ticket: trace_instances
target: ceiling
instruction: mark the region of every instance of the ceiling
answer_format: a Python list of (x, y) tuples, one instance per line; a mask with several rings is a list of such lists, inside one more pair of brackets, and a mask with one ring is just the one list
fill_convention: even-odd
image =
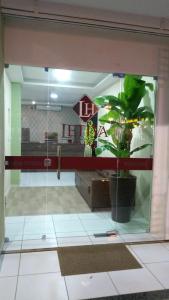
[[(91, 98), (98, 95), (107, 88), (111, 86), (115, 80), (111, 74), (105, 73), (87, 72), (70, 70), (70, 76), (69, 80), (63, 81), (55, 77), (54, 70), (50, 69), (46, 72), (43, 68), (35, 67), (10, 65), (6, 70), (8, 76), (11, 82), (17, 82), (21, 84), (22, 88), (22, 104), (31, 105), (33, 100), (38, 104), (56, 106), (60, 105), (65, 106), (72, 106), (78, 102), (86, 93)], [(57, 99), (53, 99), (50, 97), (51, 93), (55, 93), (58, 97)]]
[(117, 12), (130, 13), (149, 16), (162, 17), (169, 17), (169, 1), (167, 0), (103, 0), (87, 0), (83, 1), (75, 0), (49, 0), (44, 2), (73, 5), (89, 8), (102, 9)]

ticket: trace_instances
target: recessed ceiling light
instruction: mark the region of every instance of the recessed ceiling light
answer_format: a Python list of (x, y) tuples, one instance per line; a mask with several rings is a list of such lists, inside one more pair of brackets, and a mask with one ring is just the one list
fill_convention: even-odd
[(50, 95), (50, 98), (55, 99), (59, 98), (58, 97), (58, 95), (57, 94), (52, 92)]
[(70, 70), (58, 69), (54, 69), (53, 72), (54, 77), (58, 80), (61, 81), (66, 81), (70, 80), (71, 75), (71, 71)]
[(35, 105), (37, 103), (34, 101), (32, 101), (32, 105)]

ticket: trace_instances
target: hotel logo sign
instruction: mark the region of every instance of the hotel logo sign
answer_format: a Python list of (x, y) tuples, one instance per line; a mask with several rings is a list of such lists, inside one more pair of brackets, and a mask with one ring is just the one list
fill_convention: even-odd
[(85, 122), (89, 121), (98, 111), (98, 107), (91, 101), (89, 97), (85, 95), (80, 100), (73, 108), (74, 111), (78, 114), (81, 119)]

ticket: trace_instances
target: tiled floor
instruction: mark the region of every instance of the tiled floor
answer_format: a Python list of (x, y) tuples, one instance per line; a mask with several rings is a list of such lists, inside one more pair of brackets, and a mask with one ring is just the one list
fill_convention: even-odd
[(55, 186), (75, 186), (75, 172), (61, 172), (61, 175), (60, 180), (58, 180), (56, 172), (51, 172), (47, 171), (45, 172), (21, 172), (21, 179), (20, 186), (23, 187), (36, 187)]
[(41, 300), (52, 300), (56, 299), (61, 300), (71, 300), (90, 299), (109, 296), (137, 293), (145, 291), (154, 291), (168, 289), (169, 287), (169, 243), (163, 244), (148, 244), (127, 246), (141, 264), (143, 268), (130, 270), (114, 271), (103, 273), (98, 273), (67, 276), (61, 276), (58, 257), (56, 251), (52, 251), (18, 254), (8, 254), (3, 257), (0, 273), (0, 284), (1, 298), (4, 300), (28, 300), (32, 299)]
[[(57, 180), (56, 172), (21, 172), (21, 183), (19, 189), (22, 192), (19, 197), (20, 201), (18, 205), (18, 210), (13, 213), (10, 212), (6, 218), (6, 230), (5, 235), (9, 242), (5, 244), (5, 249), (8, 250), (25, 249), (51, 247), (56, 247), (57, 245), (86, 244), (92, 244), (116, 242), (127, 242), (145, 240), (154, 240), (154, 237), (149, 234), (148, 231), (149, 226), (145, 223), (145, 219), (132, 216), (131, 221), (125, 224), (113, 222), (112, 220), (110, 212), (89, 212), (89, 208), (82, 198), (82, 202), (86, 205), (87, 209), (79, 206), (79, 209), (75, 210), (80, 202), (78, 197), (72, 210), (67, 215), (63, 209), (63, 200), (59, 195), (56, 200), (56, 196), (55, 190), (53, 192), (55, 196), (53, 201), (56, 207), (56, 201), (58, 201), (58, 211), (52, 210), (53, 206), (49, 210), (49, 203), (43, 201), (38, 203), (38, 199), (43, 200), (44, 192), (43, 186), (47, 189), (63, 189), (68, 186), (69, 190), (66, 190), (66, 194), (70, 199), (70, 189), (74, 189), (75, 183), (75, 172), (62, 172), (61, 176), (61, 180)], [(118, 232), (118, 237), (109, 237), (95, 238), (94, 234), (103, 233), (114, 230)], [(25, 189), (30, 189), (38, 189), (37, 193), (39, 198), (34, 199), (32, 195), (34, 195), (34, 191), (26, 192)], [(38, 215), (31, 215), (31, 212), (24, 207), (23, 203), (24, 201), (29, 208), (32, 207), (32, 211)], [(67, 206), (72, 208), (72, 202), (69, 203), (68, 199), (64, 198), (65, 207)], [(16, 194), (13, 191), (11, 197), (13, 205), (16, 210), (16, 204), (13, 198), (19, 199), (13, 196)], [(21, 209), (23, 209), (22, 214), (27, 216), (10, 217), (13, 215), (21, 214)], [(48, 200), (51, 200), (52, 194), (48, 192)], [(36, 212), (34, 204), (38, 207)], [(38, 208), (42, 206), (42, 212)], [(42, 215), (47, 211), (48, 215)], [(33, 198), (33, 203), (29, 200)], [(73, 193), (73, 200), (75, 197)]]
[[(142, 220), (136, 222), (133, 218), (130, 224), (117, 224), (111, 220), (111, 212), (99, 212), (95, 213), (71, 214), (44, 215), (19, 217), (6, 217), (6, 232), (5, 236), (9, 239), (9, 242), (5, 243), (5, 249), (8, 250), (25, 249), (51, 247), (56, 247), (57, 245), (72, 244), (90, 244), (117, 242), (129, 242), (143, 240), (154, 240), (155, 238), (150, 234), (145, 232), (146, 228), (142, 225), (142, 228), (140, 225)], [(117, 237), (94, 237), (94, 233), (104, 233), (112, 230), (119, 233)]]

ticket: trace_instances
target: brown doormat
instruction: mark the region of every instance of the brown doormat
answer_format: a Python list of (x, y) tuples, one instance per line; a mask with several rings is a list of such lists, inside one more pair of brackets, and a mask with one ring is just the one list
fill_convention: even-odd
[(85, 274), (89, 273), (104, 272), (119, 270), (123, 270), (142, 268), (141, 266), (133, 256), (124, 244), (104, 244), (100, 245), (88, 245), (82, 246), (60, 247), (58, 249), (58, 253), (61, 271), (62, 276), (69, 275)]

